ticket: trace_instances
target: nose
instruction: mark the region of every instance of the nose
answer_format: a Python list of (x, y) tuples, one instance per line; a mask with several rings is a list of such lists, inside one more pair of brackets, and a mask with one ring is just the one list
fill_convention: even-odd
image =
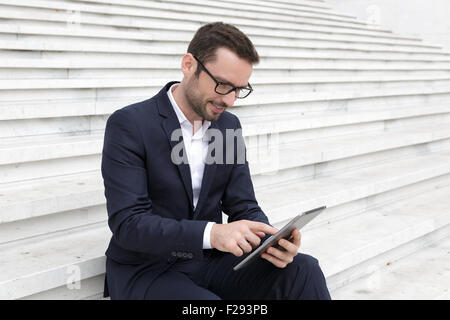
[(236, 93), (237, 92), (233, 91), (227, 94), (228, 95), (223, 96), (223, 102), (229, 107), (233, 106), (233, 105), (237, 98), (236, 97)]

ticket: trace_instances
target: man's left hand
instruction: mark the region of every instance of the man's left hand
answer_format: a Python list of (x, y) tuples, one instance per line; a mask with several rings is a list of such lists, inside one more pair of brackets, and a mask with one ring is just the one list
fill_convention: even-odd
[(270, 262), (274, 265), (280, 268), (285, 268), (288, 264), (292, 262), (294, 257), (298, 254), (299, 249), (301, 240), (301, 235), (298, 229), (294, 229), (289, 240), (283, 239), (278, 240), (278, 245), (282, 248), (269, 247), (260, 257)]

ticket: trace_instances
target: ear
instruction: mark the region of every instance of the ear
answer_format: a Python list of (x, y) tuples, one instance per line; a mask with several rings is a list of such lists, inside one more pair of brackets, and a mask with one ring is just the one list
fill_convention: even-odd
[(187, 53), (183, 56), (181, 64), (181, 69), (184, 75), (184, 76), (188, 77), (192, 76), (195, 72), (197, 68), (197, 62), (191, 53)]

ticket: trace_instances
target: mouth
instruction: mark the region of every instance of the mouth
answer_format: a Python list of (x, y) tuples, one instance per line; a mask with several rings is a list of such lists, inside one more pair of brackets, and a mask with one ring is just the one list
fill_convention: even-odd
[(213, 112), (218, 113), (222, 113), (226, 108), (227, 107), (221, 106), (220, 106), (212, 102), (209, 102), (212, 108)]

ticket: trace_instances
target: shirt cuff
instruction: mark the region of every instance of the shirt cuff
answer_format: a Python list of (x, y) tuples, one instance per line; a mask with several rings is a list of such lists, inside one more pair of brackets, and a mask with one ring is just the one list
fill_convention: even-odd
[(211, 243), (210, 240), (210, 235), (212, 227), (215, 223), (216, 222), (208, 222), (205, 228), (203, 238), (203, 249), (212, 249)]

